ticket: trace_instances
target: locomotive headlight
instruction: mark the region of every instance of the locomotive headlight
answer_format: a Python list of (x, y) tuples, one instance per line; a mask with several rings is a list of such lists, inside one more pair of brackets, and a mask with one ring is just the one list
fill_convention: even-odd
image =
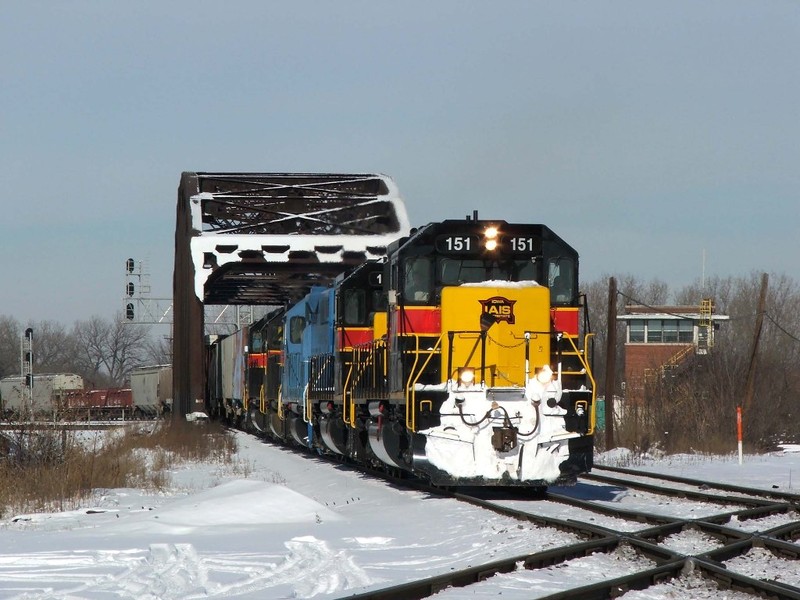
[(498, 244), (498, 230), (495, 226), (490, 226), (485, 230), (484, 235), (485, 240), (484, 245), (485, 249), (489, 251), (493, 251), (497, 248)]
[(474, 381), (474, 369), (469, 367), (460, 367), (458, 370), (458, 380), (460, 384), (466, 386), (470, 386)]

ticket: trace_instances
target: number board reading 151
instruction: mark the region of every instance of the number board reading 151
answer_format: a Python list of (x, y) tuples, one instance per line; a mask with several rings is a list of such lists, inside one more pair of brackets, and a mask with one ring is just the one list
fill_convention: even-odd
[[(435, 243), (437, 253), (452, 254), (469, 255), (482, 254), (488, 251), (479, 236), (471, 234), (450, 234), (437, 237)], [(496, 252), (518, 255), (535, 255), (541, 252), (535, 236), (500, 236)]]

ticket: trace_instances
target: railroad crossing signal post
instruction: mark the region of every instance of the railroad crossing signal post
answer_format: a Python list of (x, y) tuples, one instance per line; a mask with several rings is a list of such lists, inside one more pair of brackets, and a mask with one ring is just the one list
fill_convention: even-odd
[(125, 263), (125, 296), (123, 300), (125, 323), (141, 325), (145, 324), (160, 325), (170, 325), (172, 321), (172, 300), (168, 298), (154, 298), (150, 296), (150, 275), (142, 261), (137, 261), (132, 258), (128, 258)]
[(30, 409), (29, 417), (32, 422), (34, 419), (33, 394), (34, 377), (33, 379), (33, 329), (29, 327), (25, 331), (21, 339), (21, 373), (22, 377), (21, 390), (21, 410)]

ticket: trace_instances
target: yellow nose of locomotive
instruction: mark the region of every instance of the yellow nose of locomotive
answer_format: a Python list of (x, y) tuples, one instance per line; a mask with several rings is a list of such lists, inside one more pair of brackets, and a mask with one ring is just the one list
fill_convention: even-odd
[(548, 289), (533, 282), (509, 282), (495, 281), (444, 288), (442, 292), (442, 311), (443, 354), (451, 372), (442, 369), (442, 379), (458, 379), (459, 375), (469, 369), (474, 370), (474, 384), (484, 384), (490, 387), (524, 387), (528, 379), (533, 376), (532, 367), (550, 363), (550, 298)]

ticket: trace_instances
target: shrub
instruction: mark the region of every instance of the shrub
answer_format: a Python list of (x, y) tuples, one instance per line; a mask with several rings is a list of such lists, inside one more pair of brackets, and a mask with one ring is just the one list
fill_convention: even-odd
[(179, 422), (164, 421), (129, 428), (122, 432), (118, 430), (97, 431), (88, 433), (71, 431), (64, 428), (36, 428), (34, 424), (26, 424), (6, 435), (7, 452), (0, 462), (0, 518), (11, 512), (34, 512), (74, 509), (92, 496), (94, 490), (133, 487), (148, 489), (163, 489), (169, 485), (168, 470), (178, 464), (193, 461), (215, 461), (225, 464), (233, 462), (237, 447), (233, 435), (217, 424), (195, 425)]

